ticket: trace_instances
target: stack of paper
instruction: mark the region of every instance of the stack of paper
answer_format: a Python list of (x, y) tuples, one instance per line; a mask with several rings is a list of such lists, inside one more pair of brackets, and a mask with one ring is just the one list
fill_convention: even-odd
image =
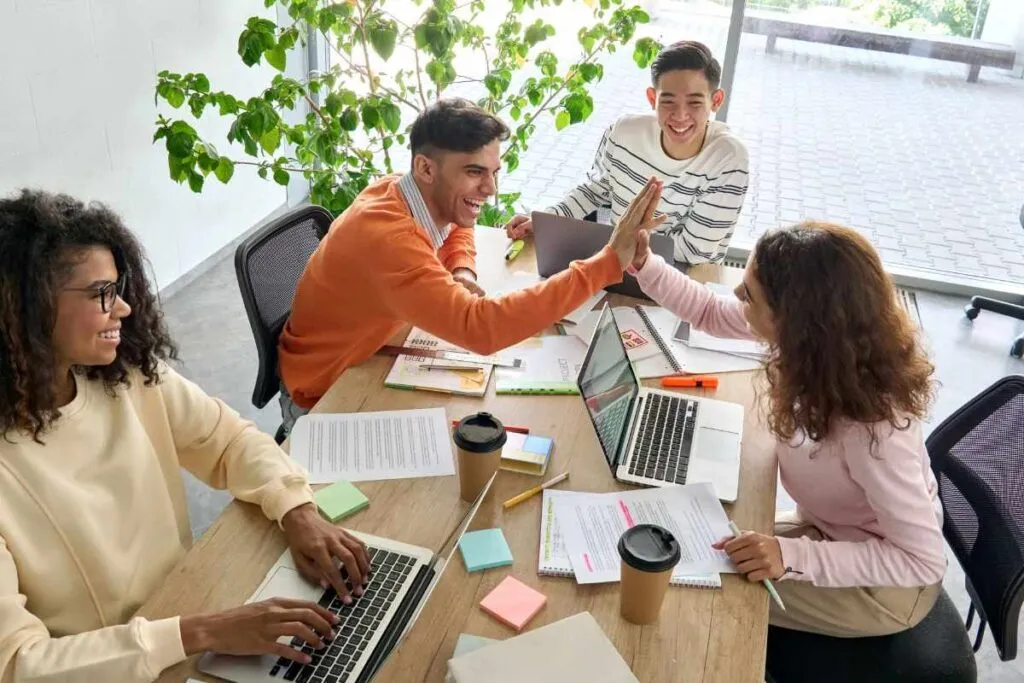
[[(520, 272), (509, 273), (496, 286), (486, 291), (489, 296), (500, 296), (536, 285), (543, 280), (534, 273)], [(593, 310), (594, 306), (604, 298), (606, 292), (600, 291), (590, 297), (576, 309), (565, 315), (560, 322), (564, 322), (570, 325), (578, 324), (585, 315)]]
[[(565, 683), (571, 681), (584, 681), (588, 683), (639, 683), (626, 663), (590, 613), (583, 612), (504, 641), (482, 644), (474, 643), (475, 649), (464, 654), (457, 654), (449, 663), (446, 683)], [(466, 647), (460, 635), (460, 644), (465, 652)]]
[[(417, 389), (444, 393), (484, 397), (494, 366), (405, 355), (398, 355), (395, 360), (391, 370), (384, 381), (385, 386), (402, 389)], [(417, 328), (413, 328), (403, 345), (410, 347), (444, 351), (465, 351), (459, 347)], [(461, 369), (446, 369), (453, 366)]]
[[(673, 570), (673, 583), (706, 587), (710, 574), (737, 572), (727, 555), (711, 547), (714, 542), (732, 535), (724, 509), (709, 483), (601, 494), (545, 491), (545, 497), (553, 501), (554, 518), (559, 528), (552, 533), (564, 543), (570, 564), (577, 581), (582, 584), (620, 581), (621, 560), (617, 550), (618, 540), (627, 529), (642, 523), (656, 524), (669, 530), (680, 544), (682, 554), (680, 562)], [(552, 551), (545, 552), (544, 543), (547, 536), (542, 526), (541, 557), (552, 563)]]

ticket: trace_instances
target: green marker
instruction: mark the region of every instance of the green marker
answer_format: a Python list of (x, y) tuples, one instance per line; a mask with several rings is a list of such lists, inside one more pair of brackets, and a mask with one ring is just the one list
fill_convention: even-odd
[(525, 246), (525, 242), (521, 239), (518, 239), (511, 242), (505, 253), (505, 260), (509, 262), (516, 258)]

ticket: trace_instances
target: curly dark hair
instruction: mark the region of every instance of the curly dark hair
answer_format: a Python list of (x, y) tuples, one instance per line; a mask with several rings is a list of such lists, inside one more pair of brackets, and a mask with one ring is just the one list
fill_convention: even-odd
[(177, 358), (177, 351), (167, 331), (155, 297), (145, 276), (145, 258), (139, 243), (114, 212), (100, 204), (87, 205), (67, 195), (24, 190), (19, 195), (0, 200), (0, 394), (0, 436), (16, 430), (31, 434), (36, 441), (59, 414), (54, 391), (58, 369), (52, 339), (56, 318), (57, 294), (67, 281), (87, 247), (108, 246), (121, 266), (126, 266), (127, 286), (125, 298), (133, 313), (122, 321), (121, 340), (115, 362), (105, 366), (73, 369), (88, 378), (102, 380), (108, 391), (128, 382), (131, 369), (140, 370), (148, 386), (158, 381), (158, 361)]
[(770, 231), (759, 239), (754, 249), (753, 271), (772, 310), (776, 335), (765, 369), (768, 388), (768, 428), (785, 442), (802, 432), (815, 442), (826, 438), (839, 419), (868, 424), (887, 422), (897, 429), (907, 429), (910, 416), (921, 418), (926, 414), (934, 394), (932, 378), (934, 367), (921, 347), (916, 328), (898, 303), (892, 283), (876, 251), (866, 239), (852, 229), (833, 224), (805, 222), (789, 228)]

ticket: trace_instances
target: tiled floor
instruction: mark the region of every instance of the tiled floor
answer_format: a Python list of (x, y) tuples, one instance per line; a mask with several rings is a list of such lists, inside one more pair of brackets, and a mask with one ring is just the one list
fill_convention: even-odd
[[(256, 369), (256, 352), (237, 288), (231, 259), (226, 259), (164, 303), (168, 323), (175, 338), (180, 344), (184, 373), (211, 393), (220, 397), (271, 435), (280, 421), (276, 404), (257, 411), (249, 402)], [(984, 312), (973, 325), (965, 323), (961, 310), (964, 302), (958, 298), (919, 292), (918, 298), (923, 326), (938, 369), (938, 378), (942, 383), (931, 423), (935, 424), (976, 393), (998, 378), (1011, 373), (1024, 373), (1024, 364), (1006, 355), (1010, 342), (1024, 327), (1015, 321)], [(207, 528), (228, 501), (226, 493), (213, 491), (193, 480), (187, 484), (194, 531), (197, 535)], [(1024, 683), (1024, 662), (1001, 663), (990, 644), (985, 644), (978, 659), (982, 682)], [(963, 586), (963, 575), (953, 558), (945, 584), (947, 590), (964, 613), (968, 602)], [(780, 498), (780, 507), (791, 505)]]
[[(967, 83), (965, 65), (928, 59), (779, 39), (776, 52), (765, 54), (765, 36), (742, 34), (728, 120), (731, 127), (747, 142), (751, 156), (750, 187), (734, 241), (748, 244), (768, 228), (809, 218), (827, 219), (856, 227), (873, 240), (888, 264), (1020, 282), (1024, 279), (1024, 235), (1018, 217), (1024, 198), (1024, 81), (1005, 70), (983, 68), (980, 83)], [(603, 130), (621, 115), (650, 110), (643, 96), (649, 77), (635, 66), (627, 50), (606, 57), (604, 78), (592, 91), (596, 106), (588, 122), (556, 132), (550, 120), (539, 119), (538, 130), (518, 169), (503, 182), (502, 191), (521, 191), (524, 206), (539, 210), (557, 201), (587, 174)], [(722, 57), (728, 21), (699, 13), (681, 0), (658, 0), (655, 21), (641, 29), (667, 43), (686, 38), (705, 41)]]

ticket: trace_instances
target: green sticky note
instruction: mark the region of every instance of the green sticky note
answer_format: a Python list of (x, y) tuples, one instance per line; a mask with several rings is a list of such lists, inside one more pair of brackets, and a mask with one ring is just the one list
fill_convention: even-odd
[(460, 541), (459, 546), (467, 571), (470, 572), (511, 565), (513, 561), (512, 554), (501, 529), (487, 529), (465, 533)]
[(342, 519), (368, 506), (369, 499), (352, 484), (346, 481), (338, 481), (318, 491), (314, 495), (315, 501), (322, 515), (332, 523), (336, 523)]

